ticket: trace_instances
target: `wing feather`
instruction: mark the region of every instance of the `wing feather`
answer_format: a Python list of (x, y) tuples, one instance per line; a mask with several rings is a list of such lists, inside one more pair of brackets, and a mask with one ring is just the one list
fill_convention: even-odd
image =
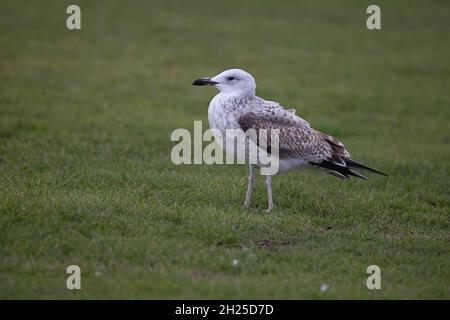
[[(279, 130), (279, 159), (302, 159), (341, 178), (348, 178), (352, 176), (364, 179), (368, 179), (352, 169), (363, 169), (375, 173), (386, 175), (386, 174), (358, 163), (349, 159), (350, 154), (339, 140), (329, 135), (316, 130), (310, 127), (309, 123), (296, 115), (294, 109), (285, 109), (276, 102), (270, 101), (266, 101), (260, 98), (256, 98), (250, 106), (249, 111), (241, 115), (238, 122), (242, 130), (254, 129), (257, 133), (257, 137), (249, 136), (253, 139), (259, 139), (259, 131), (263, 129), (267, 130), (268, 138), (267, 136), (268, 151), (270, 152), (273, 147), (270, 143), (271, 130)], [(258, 144), (258, 140), (253, 142)]]
[(261, 129), (267, 130), (268, 136), (268, 147), (273, 148), (270, 144), (270, 132), (275, 129), (279, 129), (279, 155), (280, 159), (301, 159), (318, 164), (324, 160), (328, 160), (340, 165), (346, 165), (341, 157), (349, 155), (342, 143), (333, 137), (322, 133), (311, 128), (308, 122), (297, 116), (292, 110), (287, 110), (275, 102), (269, 101), (265, 101), (261, 99), (250, 108), (250, 111), (244, 114), (239, 118), (238, 122), (243, 130), (254, 129), (258, 134)]

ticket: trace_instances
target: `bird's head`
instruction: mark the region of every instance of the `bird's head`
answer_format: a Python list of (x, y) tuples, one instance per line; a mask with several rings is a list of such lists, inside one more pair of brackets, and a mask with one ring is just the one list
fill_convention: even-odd
[(216, 87), (220, 92), (240, 95), (243, 94), (250, 94), (254, 95), (255, 93), (256, 86), (254, 77), (250, 74), (240, 69), (229, 69), (211, 78), (201, 78), (194, 81), (193, 85), (203, 86), (204, 85), (211, 85)]

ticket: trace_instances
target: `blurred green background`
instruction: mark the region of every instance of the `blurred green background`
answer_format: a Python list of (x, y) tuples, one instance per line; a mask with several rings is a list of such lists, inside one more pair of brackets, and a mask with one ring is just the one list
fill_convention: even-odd
[[(1, 1), (0, 12), (0, 298), (151, 298), (264, 298), (313, 299), (450, 298), (449, 207), (450, 1), (376, 1), (382, 12), (382, 30), (372, 32), (366, 28), (368, 1), (75, 1), (81, 8), (82, 31), (69, 31), (66, 27), (66, 8), (72, 1), (18, 1)], [(192, 129), (194, 120), (203, 120), (206, 128), (208, 104), (216, 89), (192, 87), (192, 80), (202, 76), (211, 76), (236, 66), (255, 75), (258, 95), (294, 109), (315, 128), (341, 139), (356, 160), (389, 173), (390, 178), (373, 177), (372, 181), (344, 181), (315, 172), (295, 172), (273, 179), (275, 210), (267, 215), (265, 186), (259, 176), (252, 209), (242, 210), (247, 175), (245, 166), (173, 165), (170, 160), (172, 130), (182, 127)], [(67, 290), (65, 268), (74, 263), (82, 269), (82, 290)], [(382, 290), (366, 289), (366, 267), (373, 264), (381, 266)], [(330, 287), (325, 293), (319, 290), (323, 283)]]

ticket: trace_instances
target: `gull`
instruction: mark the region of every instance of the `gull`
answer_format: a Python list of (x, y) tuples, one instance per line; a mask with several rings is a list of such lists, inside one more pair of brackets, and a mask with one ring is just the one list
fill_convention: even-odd
[[(278, 130), (279, 138), (278, 152), (279, 168), (276, 174), (282, 174), (293, 170), (306, 169), (318, 169), (343, 179), (347, 179), (351, 176), (367, 180), (368, 179), (357, 171), (362, 170), (386, 176), (386, 174), (366, 166), (350, 159), (350, 154), (346, 149), (342, 142), (331, 136), (311, 128), (309, 123), (297, 115), (295, 109), (286, 109), (277, 102), (264, 100), (256, 95), (256, 85), (254, 77), (242, 69), (230, 69), (210, 78), (201, 78), (194, 81), (192, 85), (203, 86), (213, 86), (220, 91), (210, 102), (208, 110), (208, 117), (210, 128), (225, 134), (227, 129), (241, 130), (246, 131), (253, 128), (257, 133), (261, 130)], [(262, 167), (251, 163), (248, 178), (248, 184), (244, 204), (245, 208), (250, 206), (253, 187), (255, 179), (255, 167)], [(271, 211), (273, 207), (272, 186), (272, 175), (266, 175), (266, 185), (268, 197), (268, 207), (267, 211)], [(267, 143), (270, 151), (270, 142), (268, 138)]]

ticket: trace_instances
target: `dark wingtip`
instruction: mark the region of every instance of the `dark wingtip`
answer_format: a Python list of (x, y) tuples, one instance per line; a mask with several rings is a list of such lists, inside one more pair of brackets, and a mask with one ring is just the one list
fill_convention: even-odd
[(323, 160), (322, 162), (318, 163), (316, 163), (310, 162), (310, 164), (320, 167), (327, 170), (332, 174), (341, 178), (349, 178), (349, 176), (351, 176), (366, 180), (370, 180), (369, 179), (358, 172), (351, 170), (350, 171), (350, 166), (343, 166), (343, 165), (332, 162), (331, 161)]
[(370, 180), (370, 179), (361, 174), (360, 174), (357, 172), (349, 169), (347, 173), (349, 175), (360, 178), (366, 180)]
[(384, 176), (388, 177), (388, 174), (385, 173), (374, 169), (361, 164), (357, 162), (347, 158), (344, 158), (344, 160), (349, 167), (353, 168), (366, 170), (373, 173)]

